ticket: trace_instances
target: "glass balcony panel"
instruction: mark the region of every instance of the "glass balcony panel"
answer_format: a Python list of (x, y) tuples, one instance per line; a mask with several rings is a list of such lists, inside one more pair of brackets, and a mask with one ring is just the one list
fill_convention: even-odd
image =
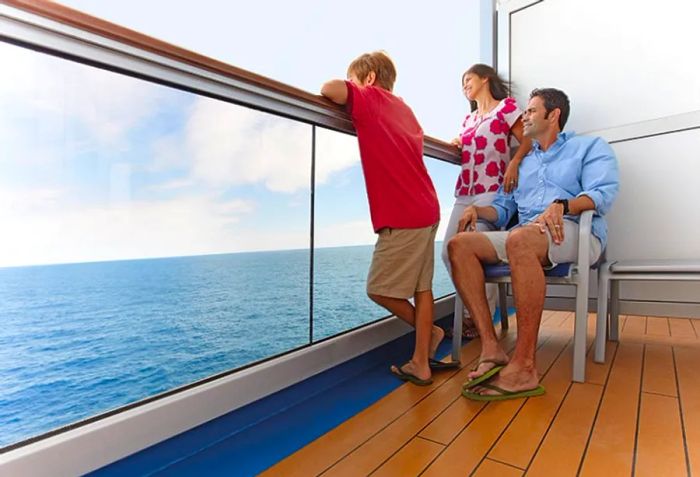
[(435, 247), (435, 270), (433, 282), (433, 294), (436, 299), (449, 294), (454, 293), (454, 287), (442, 258), (442, 251), (445, 232), (450, 216), (455, 199), (454, 194), (454, 188), (460, 169), (459, 165), (425, 157), (425, 163), (434, 185), (439, 198), (441, 219), (436, 238)]
[(307, 344), (309, 336), (311, 126), (301, 123), (1, 43), (0, 62), (8, 66), (0, 77), (0, 224), (0, 390), (0, 447), (153, 395)]
[(314, 342), (389, 315), (387, 311), (375, 304), (366, 296), (366, 279), (376, 238), (372, 229), (356, 137), (322, 128), (316, 127), (316, 145), (314, 231)]
[[(387, 311), (372, 302), (366, 295), (366, 279), (376, 239), (372, 229), (356, 137), (317, 127), (316, 141), (315, 228), (314, 271), (314, 341), (337, 334), (388, 315)], [(433, 291), (436, 298), (453, 292), (452, 284), (441, 259), (442, 239), (453, 201), (453, 186), (459, 168), (455, 165), (428, 158), (424, 158), (440, 199), (442, 219), (435, 245), (435, 271)]]

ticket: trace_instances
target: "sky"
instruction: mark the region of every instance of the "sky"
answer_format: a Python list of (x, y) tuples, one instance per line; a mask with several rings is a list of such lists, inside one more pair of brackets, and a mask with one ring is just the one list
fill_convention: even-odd
[[(300, 248), (309, 246), (311, 126), (1, 43), (0, 59), (13, 67), (0, 76), (0, 145), (0, 220), (4, 227), (0, 242), (0, 266), (12, 266)], [(395, 60), (399, 74), (395, 92), (411, 105), (427, 134), (449, 141), (456, 134), (467, 107), (460, 89), (461, 72), (478, 59), (478, 10), (468, 8), (469, 2), (443, 2), (427, 11), (409, 2), (355, 2), (345, 10), (330, 9), (327, 1), (253, 2), (237, 9), (222, 2), (201, 1), (193, 12), (190, 2), (152, 0), (148, 2), (71, 0), (64, 4), (149, 35), (314, 93), (328, 78), (343, 77), (348, 63), (361, 52), (385, 48)], [(371, 228), (355, 137), (320, 129), (317, 134), (315, 243), (319, 246), (370, 244), (376, 240)], [(444, 227), (449, 213), (457, 166), (425, 159), (440, 198)]]

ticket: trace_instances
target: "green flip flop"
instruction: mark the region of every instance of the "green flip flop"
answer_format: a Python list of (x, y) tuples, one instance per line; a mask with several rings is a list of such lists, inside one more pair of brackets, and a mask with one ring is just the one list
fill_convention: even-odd
[(535, 388), (529, 390), (517, 391), (509, 391), (488, 383), (485, 383), (480, 386), (497, 392), (499, 394), (487, 395), (483, 395), (469, 391), (468, 389), (463, 389), (462, 394), (465, 398), (472, 400), (489, 402), (490, 401), (499, 401), (513, 399), (539, 396), (545, 394), (545, 388), (541, 385), (539, 385)]
[(426, 379), (422, 379), (410, 373), (403, 371), (400, 366), (393, 365), (390, 369), (391, 373), (403, 381), (410, 382), (416, 385), (421, 386), (425, 386), (429, 385), (433, 383), (433, 378)]
[(507, 363), (493, 361), (486, 359), (487, 360), (480, 361), (473, 370), (474, 372), (482, 363), (493, 363), (496, 365), (487, 371), (483, 374), (472, 379), (463, 384), (462, 389), (464, 390), (469, 389), (490, 379), (501, 371), (505, 367)]

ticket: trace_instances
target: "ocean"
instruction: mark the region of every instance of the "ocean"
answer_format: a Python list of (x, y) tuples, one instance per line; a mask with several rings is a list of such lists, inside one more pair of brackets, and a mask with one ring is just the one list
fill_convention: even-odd
[[(56, 428), (309, 343), (310, 323), (310, 259), (308, 250), (295, 250), (23, 267), (0, 269), (0, 448)], [(365, 281), (373, 246), (355, 246), (317, 249), (314, 254), (313, 342), (388, 315), (365, 296)], [(436, 243), (434, 295), (438, 297), (454, 291), (439, 255), (441, 243)]]

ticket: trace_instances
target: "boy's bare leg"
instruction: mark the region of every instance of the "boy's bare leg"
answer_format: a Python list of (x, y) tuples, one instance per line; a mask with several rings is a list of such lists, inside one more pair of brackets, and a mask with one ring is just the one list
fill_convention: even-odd
[(479, 232), (468, 232), (458, 234), (448, 242), (448, 249), (452, 270), (452, 279), (457, 290), (475, 323), (481, 337), (482, 347), (478, 367), (467, 376), (472, 379), (485, 373), (499, 363), (504, 363), (508, 362), (508, 356), (501, 347), (496, 335), (485, 290), (485, 279), (482, 263), (495, 263), (499, 261), (496, 251), (492, 244), (484, 234)]
[(422, 379), (427, 379), (431, 377), (431, 373), (428, 361), (431, 351), (431, 344), (438, 338), (438, 345), (444, 335), (443, 330), (433, 324), (433, 298), (432, 291), (423, 291), (415, 293), (415, 308), (408, 300), (369, 294), (370, 298), (378, 304), (416, 328), (416, 341), (412, 359), (405, 365), (401, 369)]

